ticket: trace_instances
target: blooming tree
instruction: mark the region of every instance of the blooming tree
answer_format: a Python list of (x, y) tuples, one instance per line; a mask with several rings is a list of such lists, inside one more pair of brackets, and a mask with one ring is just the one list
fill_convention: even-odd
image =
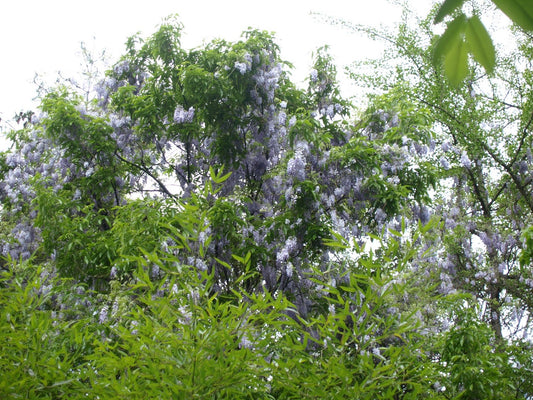
[[(37, 251), (41, 257), (54, 256), (59, 269), (71, 276), (108, 279), (110, 273), (129, 274), (128, 263), (119, 264), (121, 249), (110, 242), (122, 213), (119, 208), (131, 203), (132, 196), (155, 197), (177, 207), (182, 203), (194, 203), (207, 212), (198, 233), (205, 260), (197, 260), (189, 253), (184, 260), (215, 272), (219, 290), (227, 290), (243, 273), (231, 255), (251, 252), (257, 276), (247, 283), (252, 291), (263, 285), (268, 291), (287, 290), (296, 295), (299, 310), (304, 313), (310, 268), (321, 263), (325, 269), (330, 251), (323, 243), (333, 231), (361, 240), (398, 215), (405, 206), (423, 200), (432, 181), (429, 169), (415, 167), (416, 159), (409, 151), (411, 147), (419, 156), (427, 151), (428, 134), (423, 118), (405, 113), (402, 104), (388, 114), (375, 109), (357, 126), (349, 121), (349, 103), (341, 98), (336, 82), (335, 69), (325, 49), (318, 51), (307, 90), (297, 89), (288, 79), (287, 70), (270, 35), (257, 31), (245, 32), (244, 40), (233, 44), (218, 40), (201, 49), (186, 51), (179, 46), (180, 24), (167, 22), (147, 41), (137, 37), (129, 39), (125, 56), (105, 75), (91, 101), (63, 87), (44, 96), (39, 117), (34, 117), (29, 128), (13, 134), (16, 145), (6, 156), (6, 169), (2, 192), (7, 214), (16, 221), (11, 240), (4, 245), (4, 255), (25, 259)], [(205, 199), (200, 193), (213, 176), (226, 174), (217, 191)], [(152, 248), (165, 248), (174, 244), (161, 234), (150, 239)], [(87, 248), (89, 238), (94, 245)]]
[[(434, 165), (439, 169), (438, 189), (428, 206), (431, 214), (439, 216), (442, 222), (440, 233), (428, 235), (420, 260), (411, 264), (423, 282), (435, 282), (442, 293), (471, 293), (482, 305), (480, 312), (495, 336), (496, 347), (514, 344), (529, 353), (531, 329), (531, 291), (530, 222), (532, 213), (531, 168), (532, 109), (531, 104), (531, 63), (530, 36), (519, 30), (514, 31), (516, 45), (501, 49), (492, 74), (488, 75), (484, 70), (476, 65), (466, 71), (466, 84), (458, 86), (458, 82), (450, 83), (445, 77), (445, 67), (434, 63), (432, 44), (437, 38), (432, 31), (431, 16), (427, 20), (419, 22), (417, 29), (407, 18), (396, 35), (371, 29), (367, 31), (371, 36), (386, 39), (394, 50), (387, 57), (376, 62), (376, 69), (381, 68), (383, 76), (367, 78), (374, 86), (386, 81), (386, 89), (399, 90), (410, 102), (426, 109), (431, 128), (435, 135), (435, 151), (430, 155)], [(395, 70), (379, 67), (394, 64)], [(458, 4), (463, 2), (448, 1), (444, 4)]]
[[(305, 89), (290, 82), (290, 64), (282, 60), (272, 34), (250, 29), (235, 44), (220, 39), (190, 51), (180, 47), (181, 24), (170, 18), (149, 38), (130, 37), (124, 55), (100, 80), (94, 93), (66, 84), (44, 93), (38, 114), (29, 113), (24, 129), (11, 132), (12, 148), (0, 156), (3, 252), (7, 271), (0, 282), (2, 307), (0, 335), (18, 334), (6, 342), (9, 356), (0, 357), (1, 393), (7, 396), (25, 389), (30, 397), (92, 394), (96, 397), (146, 396), (146, 387), (168, 397), (295, 398), (447, 398), (464, 395), (492, 398), (530, 390), (517, 387), (517, 371), (492, 340), (503, 342), (505, 323), (523, 329), (511, 312), (529, 314), (527, 253), (518, 261), (528, 209), (528, 78), (490, 81), (494, 88), (506, 87), (522, 102), (483, 95), (446, 86), (432, 64), (429, 49), (418, 44), (407, 28), (391, 39), (408, 63), (400, 64), (381, 93), (370, 98), (366, 109), (357, 111), (340, 94), (334, 63), (324, 47), (318, 50)], [(13, 365), (25, 357), (28, 371), (24, 379)], [(40, 366), (39, 358), (59, 360), (57, 365)], [(32, 337), (47, 338), (50, 346), (41, 348)], [(467, 308), (481, 302), (481, 318)], [(473, 79), (476, 93), (485, 87)], [(472, 331), (480, 336), (477, 344), (470, 338)]]

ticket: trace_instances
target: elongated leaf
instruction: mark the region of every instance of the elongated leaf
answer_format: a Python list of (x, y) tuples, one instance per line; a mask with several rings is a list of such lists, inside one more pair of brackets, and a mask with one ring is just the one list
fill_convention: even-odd
[(456, 46), (451, 49), (451, 51), (446, 54), (444, 62), (444, 67), (445, 73), (449, 80), (452, 85), (457, 86), (464, 80), (468, 72), (468, 57), (467, 46), (464, 40), (461, 40)]
[(495, 49), (490, 36), (478, 16), (473, 16), (468, 20), (465, 33), (468, 47), (475, 60), (484, 67), (487, 72), (491, 73), (494, 69), (496, 56), (495, 53)]
[(434, 21), (435, 23), (439, 23), (448, 15), (449, 15), (455, 10), (460, 7), (461, 7), (465, 0), (445, 0), (439, 9), (435, 17)]
[(495, 5), (508, 16), (511, 20), (522, 28), (527, 31), (533, 31), (533, 0), (492, 0)]
[(438, 40), (434, 48), (433, 57), (433, 61), (436, 66), (440, 65), (442, 58), (445, 58), (452, 49), (456, 48), (459, 43), (463, 41), (464, 32), (465, 32), (467, 21), (466, 15), (462, 14), (449, 23), (446, 30)]

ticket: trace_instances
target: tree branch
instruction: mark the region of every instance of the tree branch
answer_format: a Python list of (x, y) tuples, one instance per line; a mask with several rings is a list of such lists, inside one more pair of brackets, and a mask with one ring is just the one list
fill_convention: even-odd
[(163, 182), (152, 173), (151, 172), (147, 167), (143, 165), (139, 165), (128, 160), (123, 157), (116, 151), (115, 152), (115, 156), (120, 160), (123, 162), (140, 170), (152, 178), (158, 185), (163, 193), (164, 193), (168, 196), (173, 199), (176, 199), (176, 196), (171, 193), (166, 187)]

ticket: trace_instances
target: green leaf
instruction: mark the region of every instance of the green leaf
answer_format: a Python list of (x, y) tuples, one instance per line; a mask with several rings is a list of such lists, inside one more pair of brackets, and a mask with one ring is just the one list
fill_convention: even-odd
[(460, 7), (461, 7), (465, 0), (445, 0), (441, 6), (440, 7), (435, 17), (434, 22), (436, 23), (441, 23), (445, 16), (449, 15), (455, 10)]
[(219, 263), (219, 264), (223, 266), (229, 270), (232, 270), (233, 269), (231, 265), (228, 263), (224, 261), (217, 258), (214, 259)]
[(398, 231), (391, 228), (389, 228), (389, 232), (395, 236), (400, 237), (402, 237), (402, 233), (401, 233)]
[(533, 31), (533, 4), (531, 0), (492, 0), (495, 5), (511, 19), (514, 23), (518, 25), (522, 28), (527, 31)]
[(467, 23), (466, 15), (462, 14), (449, 23), (446, 30), (438, 40), (434, 48), (433, 55), (433, 61), (434, 65), (438, 66), (441, 64), (441, 60), (447, 56), (447, 54), (456, 48), (460, 42), (462, 42)]
[(473, 16), (468, 20), (465, 33), (469, 49), (475, 60), (484, 67), (487, 72), (490, 73), (494, 70), (496, 56), (495, 53), (495, 49), (490, 36), (478, 16)]
[(230, 172), (229, 172), (222, 176), (223, 172), (223, 167), (221, 167), (216, 173), (213, 167), (209, 167), (209, 171), (210, 177), (213, 182), (217, 184), (221, 184), (222, 183), (230, 177), (232, 173)]
[(448, 78), (450, 82), (453, 86), (458, 86), (465, 78), (468, 72), (468, 55), (466, 43), (462, 39), (446, 56), (444, 62), (444, 67), (445, 73)]

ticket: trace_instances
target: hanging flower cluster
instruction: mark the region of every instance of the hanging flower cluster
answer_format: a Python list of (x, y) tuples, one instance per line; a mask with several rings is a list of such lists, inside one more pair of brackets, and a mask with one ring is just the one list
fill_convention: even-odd
[[(70, 203), (61, 208), (61, 218), (76, 221), (84, 235), (99, 239), (114, 233), (114, 226), (122, 217), (115, 207), (128, 207), (132, 196), (148, 199), (150, 194), (176, 202), (193, 202), (197, 208), (206, 208), (205, 222), (189, 252), (173, 252), (186, 264), (214, 272), (217, 290), (228, 290), (242, 272), (235, 264), (233, 253), (238, 249), (249, 249), (254, 255), (255, 268), (260, 276), (249, 285), (292, 293), (300, 312), (305, 315), (311, 304), (307, 294), (312, 288), (312, 268), (329, 264), (329, 250), (323, 244), (333, 231), (359, 240), (388, 224), (403, 207), (418, 207), (412, 204), (427, 186), (412, 169), (415, 157), (423, 157), (430, 151), (424, 141), (417, 142), (410, 131), (402, 132), (404, 139), (389, 138), (392, 132), (400, 131), (402, 121), (394, 110), (369, 112), (370, 121), (357, 129), (347, 120), (349, 105), (340, 95), (332, 61), (323, 49), (318, 53), (307, 91), (296, 89), (289, 81), (271, 36), (257, 31), (246, 32), (246, 40), (235, 43), (215, 42), (204, 52), (198, 50), (188, 53), (174, 44), (179, 43), (179, 30), (170, 30), (171, 34), (129, 44), (128, 56), (114, 66), (96, 88), (98, 102), (87, 104), (75, 96), (53, 94), (44, 103), (45, 117), (34, 126), (40, 130), (34, 141), (24, 141), (22, 151), (9, 154), (7, 179), (1, 188), (4, 197), (12, 202), (14, 211), (19, 211), (36, 197), (30, 177), (39, 172), (38, 181), (59, 193), (68, 193)], [(13, 240), (3, 251), (27, 257), (38, 247), (42, 234), (48, 252), (55, 254), (58, 264), (73, 265), (61, 247), (67, 233), (53, 232), (54, 214), (33, 216), (50, 222), (37, 226), (30, 219), (13, 230)], [(86, 256), (82, 264), (98, 273), (104, 268), (113, 280), (127, 272), (128, 263), (120, 264), (114, 257), (120, 251), (108, 249), (104, 254), (92, 253), (91, 257), (101, 257), (93, 267)], [(208, 198), (199, 200), (204, 189), (212, 179), (214, 170), (228, 174)], [(155, 246), (169, 252), (176, 242), (164, 236)], [(150, 271), (154, 280), (161, 274), (152, 267)], [(37, 211), (44, 197), (35, 202)]]

